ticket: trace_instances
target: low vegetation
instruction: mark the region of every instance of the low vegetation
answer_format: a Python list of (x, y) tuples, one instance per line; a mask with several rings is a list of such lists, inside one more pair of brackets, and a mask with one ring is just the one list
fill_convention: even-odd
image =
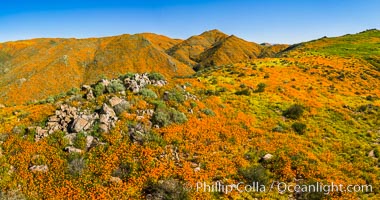
[[(31, 199), (242, 199), (375, 199), (380, 195), (379, 171), (380, 105), (379, 72), (376, 67), (377, 57), (378, 30), (371, 30), (355, 35), (349, 35), (338, 38), (324, 38), (291, 48), (273, 58), (261, 58), (246, 60), (233, 64), (206, 67), (191, 76), (169, 76), (164, 73), (149, 73), (148, 78), (163, 81), (158, 84), (138, 85), (132, 89), (128, 83), (140, 74), (126, 73), (117, 77), (107, 73), (109, 83), (108, 87), (95, 78), (86, 89), (63, 90), (28, 103), (0, 106), (0, 198)], [(333, 193), (326, 195), (319, 193), (280, 193), (276, 191), (243, 193), (195, 192), (196, 182), (235, 184), (241, 182), (265, 184), (268, 189), (273, 181), (292, 183), (301, 181), (308, 184), (333, 182), (339, 184), (371, 184), (374, 190), (356, 193)], [(36, 141), (36, 135), (55, 121), (62, 120), (51, 117), (62, 111), (62, 104), (78, 109), (76, 114), (90, 116), (103, 114), (102, 118), (96, 118), (88, 129), (84, 130), (85, 125), (80, 127), (74, 139), (64, 130), (55, 131)], [(91, 98), (87, 96), (89, 88), (95, 94)], [(118, 65), (109, 62), (110, 67)], [(1, 59), (11, 59), (3, 55)], [(18, 92), (23, 95), (25, 89)]]

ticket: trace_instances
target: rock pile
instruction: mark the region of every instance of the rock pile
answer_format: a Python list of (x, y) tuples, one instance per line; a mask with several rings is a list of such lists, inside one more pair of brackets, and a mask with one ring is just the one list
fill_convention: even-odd
[(163, 80), (156, 80), (150, 79), (148, 74), (146, 73), (142, 73), (144, 74), (136, 74), (131, 78), (127, 78), (123, 80), (125, 85), (127, 89), (131, 90), (133, 93), (137, 93), (143, 88), (148, 85), (153, 85), (161, 87), (167, 84), (167, 81)]
[[(78, 133), (78, 132), (90, 130), (94, 124), (95, 120), (99, 119), (99, 116), (97, 112), (91, 114), (87, 111), (80, 111), (75, 107), (70, 106), (63, 103), (60, 108), (55, 111), (55, 115), (49, 117), (45, 128), (35, 127), (36, 134), (35, 139), (37, 141), (57, 131), (62, 131), (68, 133)], [(31, 130), (34, 127), (30, 127)]]
[(115, 123), (118, 119), (116, 115), (116, 114), (112, 108), (107, 105), (108, 104), (103, 103), (100, 113), (100, 123), (99, 127), (102, 132), (107, 132), (116, 125), (115, 124)]
[(81, 111), (74, 107), (64, 104), (60, 106), (60, 108), (55, 111), (55, 115), (49, 117), (45, 128), (39, 127), (29, 127), (29, 129), (35, 129), (36, 134), (35, 137), (36, 141), (48, 136), (56, 131), (62, 131), (67, 133), (67, 138), (70, 142), (74, 138), (76, 133), (89, 131), (94, 127), (95, 121), (99, 120), (99, 127), (102, 132), (107, 132), (114, 127), (116, 122), (117, 122), (118, 118), (113, 108), (117, 109), (120, 113), (129, 104), (126, 100), (116, 97), (110, 98), (110, 103), (113, 107), (111, 107), (105, 103), (103, 105), (99, 112), (95, 112), (91, 113), (88, 111)]
[[(86, 110), (82, 112), (80, 109), (70, 106), (66, 104), (61, 105), (55, 112), (55, 114), (49, 117), (45, 127), (29, 127), (28, 130), (30, 131), (34, 129), (36, 133), (35, 140), (38, 141), (43, 138), (48, 136), (56, 131), (62, 131), (67, 134), (63, 137), (68, 140), (69, 145), (63, 149), (70, 153), (84, 153), (84, 151), (96, 145), (100, 144), (99, 139), (87, 134), (87, 132), (93, 130), (95, 123), (99, 123), (99, 130), (103, 132), (107, 132), (114, 127), (118, 119), (118, 118), (113, 108), (121, 107), (124, 109), (129, 104), (126, 100), (116, 97), (112, 97), (109, 101), (110, 105), (104, 103), (99, 111), (93, 112), (92, 113)], [(86, 143), (86, 147), (84, 150), (73, 147), (74, 140), (77, 138), (77, 134), (81, 132), (85, 134)], [(33, 171), (44, 171), (44, 169), (39, 169), (42, 167), (37, 167), (30, 170)], [(117, 108), (120, 110), (121, 112), (121, 108)]]
[(35, 165), (29, 168), (30, 171), (35, 173), (40, 172), (44, 172), (44, 173), (48, 171), (48, 166), (46, 165)]
[(157, 80), (150, 78), (148, 73), (139, 74), (137, 73), (132, 76), (122, 79), (123, 78), (117, 79), (110, 79), (112, 80), (103, 79), (91, 86), (87, 85), (82, 85), (82, 90), (86, 92), (85, 97), (87, 100), (91, 100), (95, 98), (94, 91), (96, 85), (102, 85), (102, 86), (107, 92), (112, 93), (113, 89), (112, 88), (113, 84), (121, 84), (122, 86), (123, 87), (118, 87), (118, 92), (125, 95), (125, 90), (129, 90), (133, 92), (133, 93), (137, 93), (141, 91), (140, 90), (148, 85), (152, 85), (156, 86), (161, 87), (167, 84), (167, 81), (163, 80)]

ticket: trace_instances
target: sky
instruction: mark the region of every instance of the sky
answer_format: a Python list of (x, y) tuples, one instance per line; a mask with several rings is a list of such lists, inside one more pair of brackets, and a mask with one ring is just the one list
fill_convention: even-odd
[(286, 1), (274, 0), (169, 0), (158, 1), (138, 0), (133, 1), (127, 0), (109, 0), (105, 1), (87, 0), (67, 0), (63, 1), (41, 0), (28, 1), (18, 0), (0, 0), (0, 42), (46, 37), (82, 38), (93, 37), (98, 37), (146, 32), (150, 32), (165, 35), (169, 37), (184, 39), (211, 29), (217, 29), (227, 34), (232, 34), (249, 41), (260, 43), (266, 42), (271, 43), (281, 43), (292, 44), (311, 40), (326, 36), (330, 37), (342, 35), (349, 33), (355, 33), (374, 28), (380, 29), (380, 0), (318, 0), (290, 0)]

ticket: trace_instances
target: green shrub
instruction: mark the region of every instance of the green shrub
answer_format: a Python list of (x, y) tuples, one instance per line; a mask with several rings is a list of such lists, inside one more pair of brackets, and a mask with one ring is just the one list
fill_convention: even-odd
[(45, 156), (41, 155), (39, 155), (37, 156), (32, 158), (31, 163), (31, 165), (43, 165), (47, 164), (47, 160)]
[(259, 186), (260, 185), (267, 185), (270, 178), (269, 172), (261, 165), (255, 165), (257, 166), (252, 166), (245, 168), (243, 168), (239, 169), (238, 173), (249, 183), (253, 183), (257, 182)]
[(115, 80), (111, 80), (110, 84), (107, 87), (107, 91), (110, 93), (114, 93), (119, 92), (127, 90), (126, 89), (121, 80), (117, 79)]
[(146, 196), (150, 196), (152, 200), (153, 199), (172, 200), (186, 200), (190, 199), (188, 193), (182, 184), (178, 181), (173, 179), (168, 179), (170, 180), (166, 180), (157, 182), (150, 180), (148, 180), (143, 188), (143, 192)]
[(236, 95), (242, 95), (249, 96), (250, 95), (250, 91), (247, 87), (247, 89), (245, 89), (235, 92)]
[(114, 106), (114, 110), (117, 115), (120, 115), (121, 113), (130, 109), (131, 105), (129, 102), (125, 101), (122, 102)]
[(112, 176), (117, 177), (118, 177), (123, 180), (127, 180), (131, 175), (133, 171), (133, 163), (129, 162), (123, 161), (122, 162), (117, 169), (113, 171)]
[(183, 103), (185, 101), (185, 97), (184, 96), (180, 91), (176, 90), (171, 90), (169, 94), (169, 99), (173, 101), (175, 101), (179, 103)]
[(374, 155), (376, 158), (380, 158), (380, 148), (378, 147), (374, 149)]
[(48, 103), (54, 103), (55, 101), (54, 97), (52, 96), (51, 96), (47, 98), (46, 101)]
[(227, 91), (227, 88), (223, 87), (221, 87), (217, 89), (218, 94), (219, 93), (222, 93)]
[(287, 129), (285, 125), (281, 123), (280, 123), (272, 129), (272, 131), (277, 132), (283, 132)]
[(176, 110), (172, 108), (168, 109), (169, 108), (163, 108), (159, 109), (156, 109), (152, 118), (152, 121), (162, 127), (168, 126), (169, 125), (173, 123), (177, 123), (179, 124), (183, 123), (187, 121), (187, 118), (185, 114)]
[(57, 131), (51, 134), (47, 137), (47, 142), (50, 146), (61, 149), (67, 146), (68, 142), (64, 137), (66, 134), (65, 132), (61, 131)]
[(154, 105), (154, 106), (156, 110), (162, 109), (166, 109), (167, 108), (165, 102), (161, 100), (156, 100), (151, 103)]
[(135, 75), (135, 73), (129, 72), (125, 74), (120, 76), (119, 79), (123, 80), (129, 78), (130, 79), (134, 77)]
[(161, 146), (159, 147), (164, 147), (166, 146), (166, 142), (161, 135), (156, 133), (152, 131), (148, 132), (145, 136), (145, 138), (144, 138), (147, 143), (148, 141), (149, 146), (154, 147), (152, 148), (158, 147), (155, 145)]
[(298, 122), (296, 122), (292, 124), (292, 127), (294, 131), (301, 135), (305, 133), (306, 127), (306, 125), (302, 123)]
[(185, 114), (172, 108), (170, 112), (171, 121), (175, 123), (181, 124), (186, 122), (187, 120), (187, 118)]
[(78, 94), (80, 90), (78, 88), (74, 87), (72, 88), (65, 94), (70, 95)]
[(260, 83), (257, 85), (257, 89), (254, 91), (258, 93), (263, 92), (265, 91), (266, 85), (265, 83)]
[(366, 100), (371, 101), (375, 100), (374, 99), (371, 95), (368, 95), (366, 98)]
[(214, 77), (210, 79), (212, 85), (214, 85), (218, 83), (218, 81), (216, 77)]
[(102, 74), (98, 76), (100, 77), (98, 78), (103, 79), (108, 79), (107, 76), (108, 75)]
[(153, 99), (157, 98), (157, 94), (153, 91), (147, 88), (142, 88), (144, 89), (141, 89), (139, 93), (144, 97), (149, 98), (155, 98)]
[(205, 108), (207, 109), (203, 109), (202, 112), (207, 115), (210, 116), (215, 116), (215, 114), (211, 109)]
[(26, 129), (25, 125), (18, 125), (20, 126), (16, 126), (12, 129), (12, 133), (20, 135), (25, 135), (26, 131)]
[(218, 92), (210, 89), (208, 89), (204, 91), (204, 94), (209, 96), (216, 95), (218, 95), (216, 93)]
[(165, 77), (161, 74), (157, 72), (153, 72), (149, 74), (148, 75), (149, 79), (152, 80), (157, 80), (155, 81), (161, 80), (165, 80)]
[(99, 83), (95, 85), (94, 90), (94, 95), (98, 97), (99, 96), (103, 94), (105, 90), (105, 88), (103, 84)]
[(170, 118), (169, 113), (164, 110), (157, 110), (159, 111), (155, 111), (154, 116), (153, 114), (152, 121), (156, 124), (157, 124), (162, 127), (169, 125), (171, 122), (170, 123)]
[(73, 142), (73, 146), (76, 148), (81, 149), (85, 149), (86, 147), (86, 135), (82, 132), (81, 132), (77, 134)]
[(73, 156), (73, 158), (69, 158), (68, 171), (72, 176), (77, 177), (81, 175), (86, 166), (86, 160), (82, 157), (76, 154), (72, 154)]
[(367, 105), (361, 105), (360, 107), (359, 105), (358, 111), (361, 112), (365, 112), (367, 109)]
[(300, 118), (302, 115), (304, 111), (304, 110), (303, 106), (302, 106), (298, 104), (295, 104), (293, 105), (286, 110), (284, 111), (283, 116), (288, 117), (286, 118), (296, 119)]
[(98, 119), (96, 120), (95, 121), (93, 125), (93, 127), (90, 133), (90, 135), (95, 137), (99, 139), (99, 138), (103, 137), (101, 136), (100, 125), (100, 120)]
[(190, 106), (191, 108), (195, 108), (197, 105), (197, 103), (192, 101), (191, 103), (190, 101)]

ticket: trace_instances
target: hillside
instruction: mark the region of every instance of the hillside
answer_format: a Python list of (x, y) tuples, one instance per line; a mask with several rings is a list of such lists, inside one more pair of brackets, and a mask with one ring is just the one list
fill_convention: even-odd
[(232, 64), (241, 61), (248, 61), (257, 58), (260, 54), (263, 47), (255, 43), (248, 42), (233, 35), (225, 38), (219, 42), (214, 45), (213, 47), (208, 49), (199, 55), (197, 59), (199, 63), (199, 67), (197, 68), (202, 68), (210, 66), (216, 66), (224, 64)]
[(0, 90), (1, 94), (0, 98), (0, 102), (8, 104), (39, 100), (49, 96), (58, 94), (69, 89), (98, 80), (102, 76), (115, 77), (126, 71), (142, 72), (145, 71), (155, 71), (169, 76), (180, 75), (189, 75), (193, 73), (193, 69), (166, 54), (164, 50), (179, 42), (175, 40), (163, 36), (152, 34), (137, 34), (135, 35), (125, 35), (103, 38), (77, 39), (38, 39), (23, 41), (9, 42), (0, 44)]
[[(378, 199), (380, 192), (380, 90), (380, 75), (378, 55), (380, 35), (378, 30), (371, 30), (360, 33), (331, 38), (323, 38), (290, 46), (286, 45), (260, 45), (243, 40), (235, 36), (228, 36), (214, 30), (182, 41), (152, 34), (141, 34), (79, 40), (71, 39), (39, 39), (1, 44), (2, 69), (10, 64), (17, 67), (6, 70), (1, 79), (3, 86), (17, 80), (18, 93), (2, 93), (4, 98), (14, 98), (35, 97), (29, 91), (48, 91), (49, 86), (57, 94), (49, 97), (42, 97), (39, 101), (13, 105), (0, 106), (0, 199), (177, 199)], [(282, 192), (276, 187), (269, 191), (271, 185), (278, 182), (311, 185), (335, 183), (346, 186), (351, 184), (361, 186), (371, 185), (372, 191), (340, 192)], [(266, 187), (265, 192), (252, 191), (210, 192), (196, 189), (198, 183), (233, 185), (240, 182), (247, 184), (257, 183)], [(38, 73), (45, 74), (47, 83), (40, 82), (27, 90), (20, 90)], [(67, 70), (66, 66), (76, 66), (75, 61), (85, 61), (85, 57), (90, 60), (83, 69)], [(190, 51), (195, 65), (187, 65), (185, 60)], [(33, 62), (38, 59), (47, 61), (44, 68)], [(60, 69), (64, 79), (52, 73), (53, 69)], [(68, 59), (54, 61), (61, 54), (68, 55)], [(66, 89), (60, 83), (75, 84)], [(20, 81), (29, 72), (31, 78)], [(48, 47), (54, 41), (58, 47)], [(56, 79), (52, 87), (50, 76)], [(195, 72), (191, 67), (202, 66)], [(129, 67), (123, 68), (125, 62)]]
[(380, 30), (375, 29), (371, 29), (355, 34), (348, 34), (343, 36), (330, 38), (324, 37), (316, 40), (295, 45), (289, 47), (289, 49), (284, 51), (281, 56), (296, 56), (308, 54), (309, 55), (321, 55), (336, 56), (348, 58), (355, 58), (364, 60), (370, 63), (374, 67), (380, 70)]
[(289, 47), (289, 45), (283, 44), (276, 44), (272, 45), (271, 44), (267, 45), (263, 45), (263, 48), (259, 56), (261, 58), (270, 57), (274, 57), (278, 54), (285, 50)]
[(207, 31), (199, 35), (195, 36), (193, 36), (174, 46), (167, 51), (167, 53), (182, 62), (194, 67), (199, 63), (195, 60), (197, 60), (198, 56), (206, 50), (212, 47), (217, 43), (228, 37), (229, 36), (223, 33), (218, 30), (210, 30), (212, 31)]
[(210, 30), (196, 36), (191, 37), (185, 40), (175, 39), (151, 33), (144, 33), (132, 35), (124, 35), (101, 38), (77, 39), (44, 38), (20, 41), (0, 43), (0, 103), (7, 104), (17, 104), (40, 100), (60, 93), (83, 84), (90, 84), (102, 77), (116, 77), (126, 71), (137, 72), (159, 72), (169, 77), (191, 75), (196, 70), (211, 66), (228, 64), (255, 59), (259, 57), (273, 57), (288, 46), (286, 45), (276, 45), (264, 46), (251, 42), (246, 41), (233, 35), (229, 36), (217, 30)]
[(259, 57), (271, 57), (287, 47), (287, 45), (272, 45), (267, 47), (251, 42), (246, 41), (233, 35), (229, 36), (217, 30), (210, 30), (212, 31), (207, 31), (199, 35), (190, 37), (189, 39), (185, 40), (169, 49), (167, 53), (182, 62), (191, 66), (197, 70), (207, 67), (218, 65), (230, 64), (245, 60), (252, 60)]

